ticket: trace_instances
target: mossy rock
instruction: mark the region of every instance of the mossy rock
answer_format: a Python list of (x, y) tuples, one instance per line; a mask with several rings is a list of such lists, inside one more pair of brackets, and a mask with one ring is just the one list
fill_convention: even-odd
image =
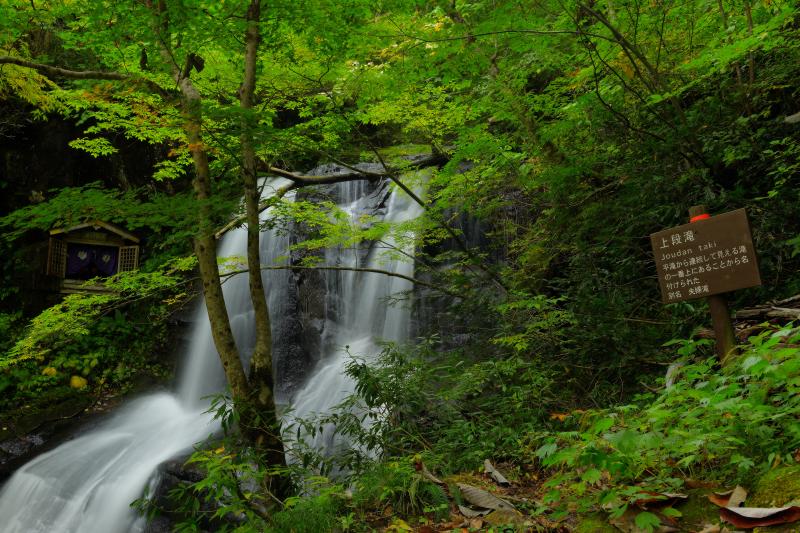
[(12, 436), (18, 436), (33, 432), (47, 423), (55, 420), (71, 418), (87, 407), (92, 403), (92, 398), (82, 392), (64, 388), (63, 390), (44, 395), (33, 404), (6, 414), (3, 420), (3, 426), (7, 429), (0, 434), (0, 440)]
[(608, 522), (605, 516), (599, 513), (596, 513), (588, 516), (581, 517), (576, 525), (575, 532), (578, 533), (619, 533), (619, 530), (610, 524)]
[(682, 516), (678, 519), (681, 529), (689, 531), (701, 530), (708, 524), (715, 524), (720, 522), (719, 512), (719, 508), (714, 504), (708, 500), (708, 491), (704, 490), (692, 490), (686, 494), (690, 497), (683, 503), (675, 506), (677, 510), (681, 512)]
[(753, 507), (781, 507), (791, 502), (800, 502), (800, 465), (777, 468), (772, 470), (760, 478), (755, 485), (751, 495), (747, 501), (747, 505)]
[[(793, 502), (800, 505), (800, 465), (773, 469), (758, 480), (754, 486), (752, 494), (747, 501), (747, 505), (753, 507), (781, 507)], [(800, 528), (799, 522), (790, 524), (753, 529), (753, 533), (796, 533)]]
[(510, 526), (522, 531), (527, 528), (528, 524), (526, 521), (526, 517), (518, 512), (506, 509), (501, 509), (499, 510), (495, 510), (488, 514), (483, 518), (486, 523), (496, 527)]

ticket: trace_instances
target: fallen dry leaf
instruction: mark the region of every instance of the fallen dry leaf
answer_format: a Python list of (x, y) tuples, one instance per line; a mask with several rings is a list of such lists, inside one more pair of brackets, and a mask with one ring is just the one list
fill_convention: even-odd
[(422, 477), (434, 483), (439, 485), (443, 485), (445, 483), (439, 479), (430, 472), (424, 464), (421, 464), (420, 473)]
[(484, 516), (490, 512), (491, 512), (491, 509), (475, 510), (461, 505), (457, 505), (459, 510), (463, 516), (469, 519)]
[(483, 520), (480, 518), (473, 518), (469, 520), (469, 525), (470, 529), (479, 529), (483, 527)]
[(525, 516), (517, 511), (503, 509), (493, 511), (487, 515), (484, 519), (486, 523), (495, 526), (513, 525), (519, 527), (525, 526), (526, 520)]
[(726, 507), (730, 508), (737, 507), (742, 507), (747, 497), (747, 491), (742, 487), (737, 485), (733, 490), (719, 493), (713, 493), (708, 495), (708, 499), (713, 503), (721, 507)]
[(790, 507), (772, 508), (754, 508), (742, 507), (732, 508), (724, 507), (720, 508), (720, 516), (722, 520), (732, 524), (738, 528), (751, 529), (757, 527), (776, 525), (795, 522), (800, 520), (800, 506), (788, 506)]
[(650, 496), (637, 499), (635, 503), (643, 509), (657, 509), (674, 506), (674, 505), (688, 500), (688, 495), (679, 493), (661, 493), (649, 491), (643, 491), (640, 493)]
[(509, 486), (510, 482), (496, 469), (487, 458), (484, 462), (485, 473), (489, 474), (492, 479), (500, 486)]
[(499, 498), (487, 491), (474, 486), (461, 483), (456, 483), (464, 499), (471, 504), (475, 506), (487, 509), (500, 510), (517, 510), (514, 506), (506, 501)]

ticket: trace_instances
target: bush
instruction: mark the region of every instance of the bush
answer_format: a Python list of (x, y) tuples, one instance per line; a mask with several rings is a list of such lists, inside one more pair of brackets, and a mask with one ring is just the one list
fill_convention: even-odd
[[(587, 510), (611, 503), (620, 508), (644, 496), (643, 491), (674, 492), (683, 488), (687, 479), (712, 479), (745, 484), (777, 463), (794, 463), (793, 452), (800, 447), (800, 394), (800, 330), (788, 327), (778, 330), (770, 329), (750, 338), (741, 355), (726, 368), (719, 369), (714, 357), (685, 364), (676, 383), (659, 393), (640, 396), (635, 404), (610, 409), (575, 413), (565, 419), (565, 431), (530, 433), (527, 437), (531, 452), (554, 474), (547, 485), (552, 489), (547, 498), (551, 502), (577, 502), (582, 510)], [(681, 350), (686, 354), (694, 353), (699, 343), (685, 341)]]

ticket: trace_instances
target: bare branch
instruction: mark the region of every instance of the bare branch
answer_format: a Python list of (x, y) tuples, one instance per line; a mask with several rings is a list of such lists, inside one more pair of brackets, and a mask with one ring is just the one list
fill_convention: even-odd
[(299, 187), (314, 185), (340, 183), (349, 181), (370, 180), (374, 181), (386, 175), (375, 175), (357, 170), (349, 172), (320, 176), (298, 174), (275, 167), (267, 166), (262, 168), (272, 174), (286, 178), (290, 180)]

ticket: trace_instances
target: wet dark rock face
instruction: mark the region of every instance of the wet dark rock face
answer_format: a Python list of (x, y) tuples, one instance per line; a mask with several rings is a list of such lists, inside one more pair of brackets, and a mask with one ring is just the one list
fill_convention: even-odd
[[(290, 277), (284, 317), (273, 325), (276, 392), (279, 400), (287, 400), (304, 382), (312, 371), (324, 349), (326, 340), (333, 334), (325, 328), (339, 314), (338, 302), (329, 296), (329, 288), (336, 278), (336, 273), (323, 270), (298, 269), (293, 271)], [(366, 214), (381, 215), (388, 193), (388, 182), (378, 179), (353, 182), (349, 185), (356, 188), (363, 197), (364, 205), (374, 206), (373, 211)], [(331, 184), (304, 188), (298, 192), (297, 199), (311, 203), (332, 202), (341, 204), (347, 200), (336, 185)], [(299, 265), (313, 259), (314, 263), (325, 264), (322, 251), (292, 250), (290, 264)], [(311, 229), (303, 224), (292, 223), (288, 229), (290, 237), (290, 247), (313, 237)], [(325, 164), (310, 170), (307, 175), (325, 176), (352, 173), (350, 169), (334, 164)], [(378, 173), (384, 168), (377, 163), (360, 163), (354, 166), (361, 170)], [(368, 249), (361, 250), (364, 260)]]
[(20, 437), (16, 437), (0, 442), (0, 449), (5, 459), (11, 459), (18, 458), (27, 454), (35, 447), (40, 446), (46, 441), (42, 433), (35, 433), (28, 435), (24, 435)]
[[(441, 340), (443, 349), (455, 348), (467, 345), (471, 342), (477, 316), (464, 316), (453, 307), (453, 298), (426, 287), (415, 285), (413, 293), (412, 329), (412, 338), (425, 337), (436, 333)], [(503, 251), (495, 248), (489, 235), (492, 230), (491, 225), (462, 211), (450, 210), (444, 213), (444, 218), (450, 221), (450, 225), (461, 237), (461, 241), (468, 249), (477, 254), (483, 255), (488, 266), (496, 265), (503, 261)], [(455, 239), (449, 238), (426, 248), (422, 251), (431, 257), (448, 252), (462, 252), (461, 248)], [(422, 281), (434, 282), (429, 272), (417, 272), (416, 277)], [(438, 266), (439, 271), (445, 271), (449, 265), (445, 263)], [(470, 165), (465, 165), (462, 170), (467, 170)]]
[[(190, 457), (188, 455), (170, 460), (160, 465), (156, 474), (155, 488), (149, 496), (151, 504), (157, 509), (155, 515), (147, 524), (143, 533), (171, 533), (175, 528), (185, 517), (176, 506), (169, 496), (170, 491), (185, 485), (202, 481), (205, 477), (204, 471), (193, 465), (185, 465), (185, 461)], [(201, 524), (201, 532), (219, 530), (222, 525), (219, 520), (214, 521), (204, 520)], [(211, 516), (217, 508), (207, 502), (200, 500), (200, 508), (201, 514)]]
[(85, 410), (90, 402), (88, 398), (77, 397), (63, 401), (49, 409), (12, 420), (3, 419), (0, 429), (0, 484), (4, 481), (23, 465), (43, 453), (84, 433), (95, 426), (105, 414), (97, 411), (87, 412)]
[(293, 392), (301, 385), (309, 365), (309, 352), (305, 350), (303, 341), (306, 336), (300, 310), (301, 302), (297, 289), (293, 282), (293, 276), (289, 276), (289, 285), (284, 303), (283, 316), (273, 321), (272, 327), (273, 343), (273, 361), (275, 377), (275, 392), (277, 401), (281, 403), (286, 402)]
[[(159, 154), (157, 149), (140, 142), (126, 139), (121, 136), (109, 138), (119, 151), (110, 157), (94, 158), (87, 153), (69, 146), (69, 142), (82, 137), (82, 128), (56, 116), (45, 120), (34, 120), (24, 112), (13, 126), (0, 131), (0, 185), (4, 194), (0, 194), (0, 216), (38, 199), (47, 199), (49, 190), (56, 188), (80, 186), (99, 181), (110, 187), (127, 188), (143, 185), (151, 176)], [(13, 104), (0, 105), (0, 113), (5, 114)]]

